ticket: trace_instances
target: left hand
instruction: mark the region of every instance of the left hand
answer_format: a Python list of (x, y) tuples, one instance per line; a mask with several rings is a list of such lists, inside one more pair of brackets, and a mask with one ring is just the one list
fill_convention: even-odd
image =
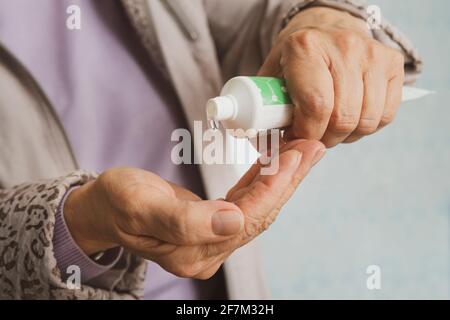
[(157, 263), (167, 271), (177, 276), (200, 279), (207, 279), (213, 276), (228, 256), (237, 249), (251, 241), (269, 227), (277, 217), (282, 207), (311, 169), (324, 156), (325, 148), (319, 141), (295, 140), (280, 146), (278, 157), (278, 169), (275, 175), (266, 175), (262, 173), (263, 164), (257, 162), (228, 193), (226, 199), (211, 201), (203, 200), (188, 190), (167, 181), (150, 172), (134, 168), (115, 168), (105, 171), (97, 179), (82, 186), (71, 193), (64, 205), (64, 216), (70, 232), (78, 246), (88, 255), (120, 246), (133, 253)]
[(404, 79), (404, 57), (400, 52), (385, 46), (372, 38), (365, 22), (344, 12), (328, 8), (319, 7), (306, 10), (296, 15), (281, 33), (259, 73), (260, 76), (270, 76), (283, 77), (286, 81), (291, 97), (295, 106), (293, 126), (288, 131), (287, 137), (320, 140), (328, 147), (333, 147), (343, 142), (349, 143), (376, 132), (394, 120), (401, 102)]

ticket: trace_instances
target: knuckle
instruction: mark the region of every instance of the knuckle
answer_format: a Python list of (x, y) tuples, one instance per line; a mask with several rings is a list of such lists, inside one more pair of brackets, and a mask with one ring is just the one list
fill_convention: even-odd
[(339, 143), (340, 142), (334, 141), (323, 141), (323, 142), (327, 149), (330, 149), (336, 147)]
[(253, 217), (247, 217), (246, 220), (244, 229), (244, 233), (246, 238), (251, 239), (255, 237), (262, 232), (261, 228), (262, 229), (261, 223), (256, 219)]
[[(260, 233), (262, 225), (261, 220), (261, 219), (257, 216), (264, 213), (259, 212), (255, 213), (256, 212), (249, 212), (251, 213), (247, 214), (245, 218), (244, 231), (246, 238), (252, 238), (256, 236)], [(250, 201), (256, 203), (260, 203), (262, 199), (258, 195), (259, 192), (254, 188), (253, 188), (248, 192), (247, 196), (249, 196)]]
[(318, 118), (322, 119), (328, 117), (331, 112), (333, 107), (333, 103), (330, 98), (326, 96), (322, 93), (314, 92), (306, 94), (303, 98), (302, 112), (306, 113), (306, 115), (311, 117)]
[(386, 48), (375, 40), (368, 42), (367, 49), (367, 56), (369, 61), (378, 61), (376, 62), (382, 61), (387, 59), (386, 50)]
[(276, 218), (274, 217), (268, 217), (264, 219), (256, 219), (252, 217), (248, 217), (247, 219), (246, 217), (246, 223), (245, 225), (244, 232), (246, 239), (252, 239), (259, 235), (270, 228), (271, 225), (275, 222)]
[(395, 67), (401, 68), (402, 70), (404, 69), (405, 59), (404, 55), (400, 52), (392, 49), (391, 51), (392, 53), (391, 59), (392, 63)]
[(392, 49), (391, 51), (393, 52), (389, 65), (389, 72), (391, 76), (401, 77), (403, 83), (405, 76), (405, 58), (402, 53)]
[(288, 37), (288, 41), (287, 42), (289, 47), (292, 48), (296, 48), (299, 46), (306, 50), (311, 49), (312, 49), (317, 46), (320, 36), (320, 32), (316, 30), (312, 29), (305, 29), (307, 30), (300, 31), (292, 34)]
[(388, 113), (382, 116), (380, 123), (380, 126), (386, 126), (390, 124), (395, 120), (396, 114), (397, 113), (391, 112), (393, 113)]
[(188, 236), (188, 227), (187, 218), (189, 210), (188, 208), (189, 204), (182, 209), (178, 209), (171, 213), (168, 218), (169, 226), (168, 226), (172, 233), (172, 236), (179, 242), (184, 243), (189, 241)]
[(334, 115), (336, 116), (332, 116), (330, 120), (329, 129), (333, 132), (337, 134), (348, 134), (354, 131), (358, 125), (359, 120), (357, 116), (355, 115)]
[(374, 119), (361, 119), (355, 131), (356, 136), (357, 135), (362, 135), (360, 136), (370, 135), (377, 131), (379, 123), (380, 122)]
[(359, 135), (358, 135), (354, 134), (356, 135), (352, 135), (347, 138), (347, 139), (342, 142), (344, 144), (350, 144), (355, 142), (358, 141), (364, 137)]
[(245, 221), (244, 228), (243, 232), (246, 239), (252, 239), (261, 233), (269, 227), (273, 223), (274, 219), (270, 214), (269, 210), (272, 211), (273, 205), (272, 201), (267, 195), (271, 195), (271, 186), (261, 181), (256, 181), (253, 186), (253, 187), (249, 189), (246, 195), (247, 200), (251, 203), (257, 204), (257, 208), (252, 212), (248, 212), (245, 216)]
[[(275, 222), (277, 216), (275, 214), (274, 216), (270, 216), (265, 219), (262, 225), (262, 231), (265, 231), (269, 229), (271, 225)], [(277, 208), (276, 211), (277, 211), (281, 210)]]
[(361, 47), (362, 39), (360, 35), (353, 31), (349, 30), (342, 30), (344, 31), (337, 32), (335, 36), (335, 40), (337, 45), (342, 51), (342, 52), (347, 53), (354, 52), (356, 49)]

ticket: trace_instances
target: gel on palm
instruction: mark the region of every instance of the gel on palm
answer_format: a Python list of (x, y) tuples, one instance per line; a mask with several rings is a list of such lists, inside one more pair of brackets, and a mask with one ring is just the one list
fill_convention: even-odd
[[(293, 105), (286, 86), (283, 80), (277, 78), (265, 77), (237, 77), (228, 81), (223, 88), (220, 96), (209, 100), (207, 103), (207, 119), (216, 123), (220, 122), (225, 129), (231, 129), (245, 131), (245, 137), (252, 138), (260, 131), (270, 129), (283, 128), (291, 125), (293, 116)], [(425, 90), (408, 87), (404, 87), (402, 101), (414, 100), (431, 93)]]

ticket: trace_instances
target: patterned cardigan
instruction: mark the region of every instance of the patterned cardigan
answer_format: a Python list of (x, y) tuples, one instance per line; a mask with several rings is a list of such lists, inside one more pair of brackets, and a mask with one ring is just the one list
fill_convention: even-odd
[(19, 185), (7, 190), (0, 190), (0, 298), (13, 299), (74, 299), (78, 298), (89, 299), (136, 299), (140, 297), (145, 273), (145, 263), (141, 259), (127, 252), (109, 274), (108, 280), (102, 281), (101, 276), (89, 285), (84, 285), (78, 290), (69, 290), (61, 278), (52, 249), (52, 241), (56, 210), (63, 196), (67, 190), (74, 186), (83, 184), (95, 178), (94, 174), (82, 171), (78, 171), (57, 179)]

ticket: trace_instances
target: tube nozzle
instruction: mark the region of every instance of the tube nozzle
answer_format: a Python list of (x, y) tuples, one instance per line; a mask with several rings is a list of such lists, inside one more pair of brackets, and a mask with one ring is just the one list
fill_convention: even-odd
[(229, 96), (220, 96), (215, 98), (211, 99), (207, 102), (207, 116), (208, 120), (222, 121), (234, 118), (237, 110), (235, 102), (233, 98)]

